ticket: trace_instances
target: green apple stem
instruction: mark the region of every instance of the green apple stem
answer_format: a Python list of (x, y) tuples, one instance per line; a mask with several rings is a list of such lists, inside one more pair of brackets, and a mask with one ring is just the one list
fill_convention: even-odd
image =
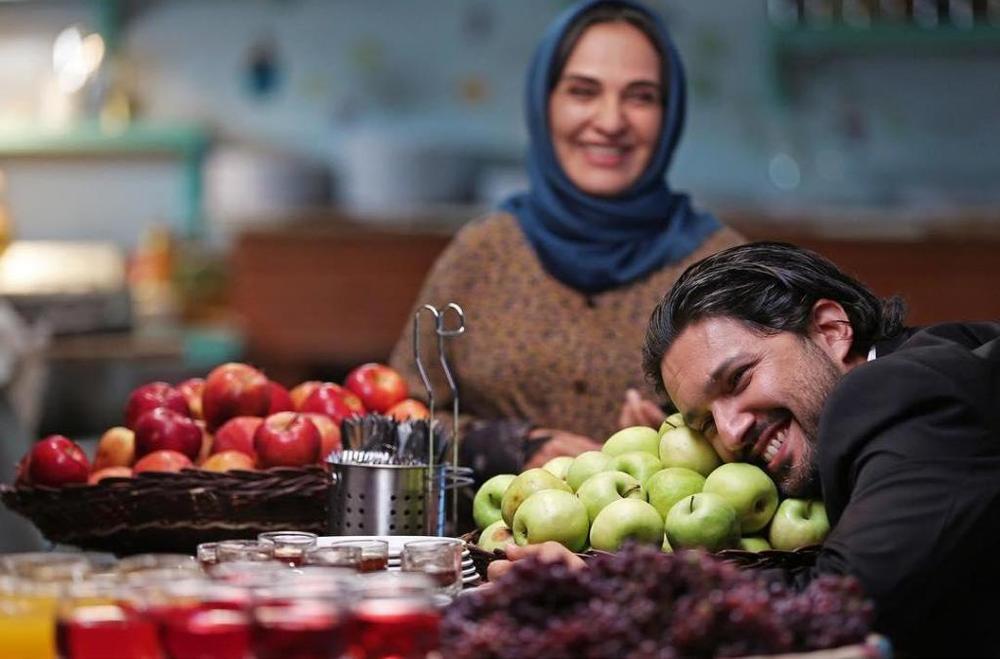
[(627, 498), (636, 492), (641, 490), (641, 485), (637, 484), (636, 485), (628, 489), (621, 494), (622, 498)]
[(695, 496), (691, 496), (690, 499), (689, 509), (689, 513), (693, 513), (694, 511)]

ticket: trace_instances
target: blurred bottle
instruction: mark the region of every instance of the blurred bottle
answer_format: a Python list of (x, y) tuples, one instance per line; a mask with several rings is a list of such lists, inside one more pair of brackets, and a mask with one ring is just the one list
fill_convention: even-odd
[(871, 26), (878, 16), (878, 5), (876, 0), (842, 0), (840, 12), (842, 22), (850, 27), (866, 28)]
[(894, 24), (901, 24), (911, 22), (913, 6), (912, 0), (878, 0), (878, 20), (883, 23)]
[(7, 201), (6, 188), (6, 178), (4, 172), (0, 169), (0, 256), (3, 253), (12, 240), (13, 230), (13, 225)]
[(947, 6), (947, 21), (958, 28), (967, 29), (973, 27), (975, 23), (975, 12), (973, 0), (950, 0)]
[(178, 298), (174, 283), (175, 253), (173, 236), (168, 228), (161, 224), (155, 224), (144, 230), (132, 258), (129, 277), (134, 312), (140, 325), (169, 327), (174, 324), (178, 316)]
[(913, 0), (912, 7), (912, 20), (917, 26), (928, 28), (936, 27), (947, 21), (948, 10), (947, 3), (940, 0)]
[(804, 0), (804, 19), (806, 24), (812, 27), (826, 27), (832, 24), (839, 13), (839, 0)]

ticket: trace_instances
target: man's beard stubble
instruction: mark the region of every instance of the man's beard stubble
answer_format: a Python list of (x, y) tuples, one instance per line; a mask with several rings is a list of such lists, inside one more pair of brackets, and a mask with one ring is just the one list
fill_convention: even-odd
[(802, 337), (805, 344), (805, 368), (798, 370), (790, 383), (793, 392), (792, 411), (801, 429), (804, 440), (801, 458), (778, 480), (779, 489), (787, 496), (817, 498), (822, 495), (815, 457), (818, 443), (818, 430), (820, 418), (827, 399), (843, 376), (829, 356), (807, 337)]

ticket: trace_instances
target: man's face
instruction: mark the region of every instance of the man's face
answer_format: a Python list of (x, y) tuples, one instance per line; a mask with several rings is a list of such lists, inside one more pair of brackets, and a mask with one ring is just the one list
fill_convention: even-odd
[(689, 325), (674, 342), (661, 363), (661, 373), (668, 393), (691, 427), (702, 431), (725, 462), (742, 461), (756, 464), (772, 475), (781, 490), (788, 496), (814, 495), (817, 484), (814, 453), (818, 423), (826, 399), (844, 372), (814, 339), (787, 332), (764, 336), (752, 332), (747, 326), (730, 318), (717, 317), (705, 319)]

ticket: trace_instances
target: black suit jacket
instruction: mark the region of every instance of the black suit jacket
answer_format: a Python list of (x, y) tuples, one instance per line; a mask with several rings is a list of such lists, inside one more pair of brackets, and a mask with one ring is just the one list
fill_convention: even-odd
[(877, 358), (848, 372), (828, 399), (820, 422), (817, 459), (824, 498), (833, 528), (817, 560), (817, 571), (855, 574), (876, 603), (878, 629), (889, 636), (901, 653), (944, 656), (1000, 655), (1000, 323), (939, 325), (911, 333), (887, 355), (886, 346), (877, 347)]

